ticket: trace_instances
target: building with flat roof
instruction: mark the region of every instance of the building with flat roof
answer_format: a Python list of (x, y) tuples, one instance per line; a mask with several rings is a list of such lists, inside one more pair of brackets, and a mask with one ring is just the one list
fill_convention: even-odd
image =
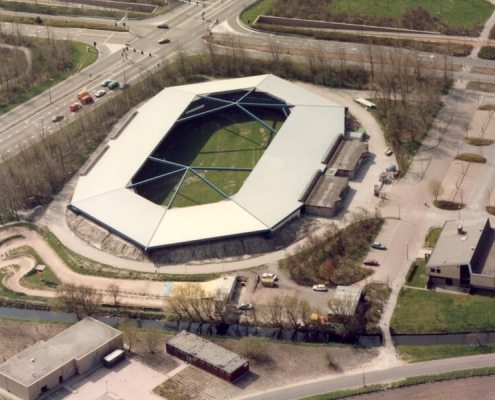
[(41, 341), (32, 346), (0, 365), (0, 387), (24, 400), (32, 400), (74, 375), (84, 373), (101, 363), (104, 357), (116, 349), (122, 347), (122, 332), (92, 318), (88, 317), (45, 342)]
[[(321, 161), (330, 145), (344, 133), (346, 108), (273, 75), (262, 75), (236, 79), (222, 80), (167, 88), (142, 106), (121, 133), (110, 140), (108, 146), (91, 167), (84, 170), (85, 175), (80, 175), (69, 209), (90, 219), (147, 251), (162, 248), (256, 234), (270, 234), (298, 215), (303, 205), (298, 199), (316, 169), (321, 168)], [(236, 194), (227, 197), (213, 182), (204, 182), (201, 165), (181, 165), (173, 163), (155, 151), (178, 123), (187, 130), (185, 122), (197, 118), (214, 117), (230, 110), (236, 110), (255, 120), (275, 136)], [(218, 202), (187, 207), (174, 207), (177, 190), (175, 189), (168, 205), (156, 204), (138, 193), (142, 185), (170, 178), (173, 174), (184, 177), (192, 173), (196, 179), (207, 184), (221, 196), (222, 200)], [(284, 115), (285, 121), (277, 132), (257, 117), (255, 110), (261, 108), (273, 110)], [(139, 180), (139, 173), (148, 162), (162, 164), (162, 175)]]
[(495, 233), (491, 226), (488, 218), (468, 220), (454, 220), (446, 221), (431, 255), (427, 258), (426, 273), (429, 277), (429, 283), (451, 285), (469, 288), (474, 287), (495, 290)]
[(354, 179), (361, 163), (367, 159), (369, 155), (368, 144), (369, 143), (355, 140), (341, 140), (341, 141), (336, 151), (328, 164), (328, 169), (335, 170), (335, 176), (344, 176), (349, 177), (350, 180)]
[(189, 332), (184, 330), (172, 338), (167, 341), (166, 346), (167, 352), (202, 369), (230, 382), (234, 381), (249, 371), (249, 363), (248, 359)]
[(329, 175), (323, 175), (318, 181), (305, 203), (305, 211), (307, 214), (330, 218), (334, 216), (343, 207), (343, 200), (349, 188), (347, 177), (341, 177)]
[(334, 308), (329, 310), (328, 313), (330, 315), (353, 316), (355, 313), (360, 300), (362, 295), (362, 288), (358, 287), (350, 286), (337, 286), (336, 291), (332, 300), (336, 304)]

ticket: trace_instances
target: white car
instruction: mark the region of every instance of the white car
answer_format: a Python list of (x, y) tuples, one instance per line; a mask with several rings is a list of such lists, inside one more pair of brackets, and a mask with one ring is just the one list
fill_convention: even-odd
[(272, 278), (276, 281), (278, 278), (277, 276), (271, 273), (263, 273), (262, 277), (265, 278)]
[(313, 288), (314, 291), (327, 291), (328, 289), (325, 285), (321, 284), (317, 284), (319, 285), (314, 285)]
[(238, 307), (240, 310), (244, 310), (253, 309), (253, 305), (249, 303), (241, 303)]
[(95, 95), (97, 98), (101, 97), (106, 94), (106, 91), (104, 90), (101, 90), (97, 91)]

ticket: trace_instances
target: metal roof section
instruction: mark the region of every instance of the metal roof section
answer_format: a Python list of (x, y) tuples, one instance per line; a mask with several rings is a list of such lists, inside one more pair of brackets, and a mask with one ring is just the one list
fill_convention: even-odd
[(328, 175), (323, 175), (305, 202), (305, 204), (310, 206), (332, 208), (336, 202), (342, 199), (342, 193), (348, 185), (348, 177), (343, 177)]
[(332, 169), (334, 168), (340, 170), (352, 171), (356, 166), (361, 158), (362, 154), (368, 153), (368, 145), (366, 142), (352, 141), (343, 140), (340, 145), (335, 155), (331, 159), (328, 165), (328, 167)]
[(268, 226), (272, 227), (302, 206), (299, 197), (316, 170), (321, 168), (321, 161), (334, 137), (344, 131), (345, 107), (298, 106), (293, 108), (288, 118), (266, 151), (237, 194), (232, 197), (235, 201), (255, 215)]
[(171, 339), (167, 340), (167, 345), (174, 347), (182, 352), (193, 356), (230, 374), (248, 362), (247, 359), (235, 353), (184, 330)]
[(479, 244), (482, 233), (485, 227), (489, 222), (488, 218), (482, 218), (471, 220), (454, 220), (446, 221), (440, 236), (427, 263), (428, 267), (456, 266), (461, 265), (470, 265), (474, 252)]
[(169, 245), (180, 244), (186, 242), (195, 242), (207, 239), (215, 239), (244, 234), (269, 231), (269, 227), (264, 224), (253, 215), (231, 200), (227, 199), (220, 202), (184, 208), (172, 208), (167, 211), (166, 216), (158, 227), (152, 239), (146, 247), (153, 248), (162, 247), (164, 242)]
[[(87, 216), (144, 248), (155, 248), (252, 233), (265, 232), (276, 227), (278, 223), (299, 209), (302, 205), (298, 198), (315, 171), (321, 168), (321, 161), (329, 147), (344, 130), (346, 108), (336, 104), (273, 75), (262, 75), (252, 77), (208, 82), (165, 89), (140, 108), (139, 112), (118, 138), (110, 141), (109, 147), (86, 176), (80, 176), (72, 201), (69, 207)], [(282, 108), (287, 118), (267, 149), (237, 194), (217, 203), (180, 208), (169, 208), (153, 203), (138, 195), (132, 187), (133, 180), (177, 121), (190, 114), (201, 114), (200, 103), (191, 108), (190, 103), (209, 96), (216, 96), (220, 99), (230, 97), (224, 93), (231, 93), (245, 89), (245, 97), (240, 93), (234, 95), (235, 107), (245, 108), (243, 102), (250, 103), (260, 98), (259, 105), (263, 105)]]

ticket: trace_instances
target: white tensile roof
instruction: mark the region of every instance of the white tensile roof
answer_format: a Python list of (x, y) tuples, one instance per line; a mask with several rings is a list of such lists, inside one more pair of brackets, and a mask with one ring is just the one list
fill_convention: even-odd
[[(116, 139), (110, 141), (108, 150), (86, 175), (79, 178), (70, 208), (85, 215), (145, 248), (149, 249), (238, 235), (269, 231), (302, 206), (298, 199), (315, 171), (324, 167), (321, 161), (336, 136), (344, 132), (345, 108), (273, 75), (263, 75), (251, 77), (210, 82), (167, 88), (141, 107), (133, 120)], [(254, 88), (258, 92), (263, 92), (292, 106), (288, 117), (238, 192), (228, 199), (215, 203), (182, 208), (167, 207), (153, 203), (127, 187), (136, 173), (147, 160), (189, 105), (199, 95), (209, 95), (238, 90), (249, 90)]]

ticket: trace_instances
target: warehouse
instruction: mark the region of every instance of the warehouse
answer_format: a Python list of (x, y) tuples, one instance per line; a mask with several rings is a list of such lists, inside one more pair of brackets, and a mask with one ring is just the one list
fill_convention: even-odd
[(104, 357), (116, 349), (122, 348), (122, 333), (111, 327), (90, 317), (87, 317), (46, 342), (41, 341), (0, 365), (0, 387), (24, 400), (32, 400), (45, 393), (74, 375), (81, 374), (100, 365)]
[(249, 361), (245, 358), (204, 339), (187, 331), (182, 331), (166, 343), (167, 353), (175, 356), (191, 364), (208, 372), (230, 382), (234, 381), (249, 371)]

